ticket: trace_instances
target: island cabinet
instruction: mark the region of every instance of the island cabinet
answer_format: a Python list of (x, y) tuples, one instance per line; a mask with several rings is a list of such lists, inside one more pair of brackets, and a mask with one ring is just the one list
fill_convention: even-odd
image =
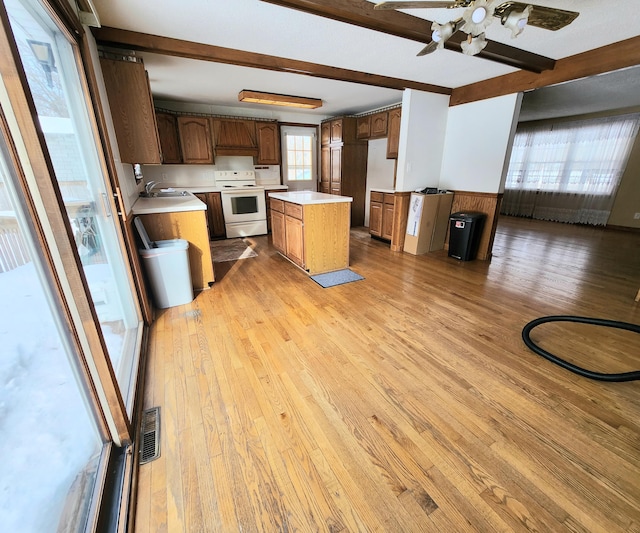
[(196, 198), (197, 197), (207, 206), (206, 215), (209, 237), (211, 240), (224, 239), (226, 236), (226, 231), (223, 213), (222, 209), (221, 194), (220, 192), (210, 192), (208, 193), (195, 193)]
[(185, 115), (177, 117), (177, 121), (183, 162), (187, 164), (213, 164), (214, 160), (211, 131), (210, 126), (210, 120), (206, 117)]
[(143, 63), (139, 62), (110, 59), (102, 57), (100, 62), (119, 150), (120, 160), (125, 163), (156, 164), (161, 164), (161, 152), (156, 123), (156, 117), (147, 75)]
[(350, 198), (301, 191), (288, 193), (270, 193), (272, 240), (274, 247), (285, 257), (311, 275), (348, 268), (349, 262), (349, 242)]

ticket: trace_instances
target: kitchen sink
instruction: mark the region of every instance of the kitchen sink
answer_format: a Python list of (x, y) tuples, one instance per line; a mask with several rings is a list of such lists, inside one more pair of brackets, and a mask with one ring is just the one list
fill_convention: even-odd
[(182, 197), (189, 196), (189, 191), (152, 191), (148, 193), (144, 192), (140, 193), (140, 197), (151, 198), (169, 198)]

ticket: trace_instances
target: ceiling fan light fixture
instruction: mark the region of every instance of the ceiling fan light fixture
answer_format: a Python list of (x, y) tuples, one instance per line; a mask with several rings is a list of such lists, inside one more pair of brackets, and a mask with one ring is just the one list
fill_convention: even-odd
[(274, 105), (307, 109), (315, 109), (322, 106), (322, 100), (320, 99), (270, 93), (248, 90), (241, 90), (238, 95), (238, 100), (242, 102), (266, 104), (267, 105)]
[(466, 55), (476, 55), (482, 51), (486, 47), (487, 43), (484, 32), (474, 37), (470, 33), (467, 40), (461, 42), (462, 52)]
[(437, 49), (442, 49), (445, 43), (451, 36), (454, 32), (454, 24), (450, 22), (441, 25), (435, 21), (432, 25), (432, 40), (438, 43)]
[(511, 38), (515, 38), (522, 33), (526, 26), (530, 15), (534, 7), (528, 4), (524, 10), (520, 11), (511, 10), (510, 12), (502, 17), (502, 22), (503, 26), (512, 32)]
[(478, 35), (484, 32), (487, 27), (493, 22), (493, 16), (495, 9), (495, 4), (494, 0), (475, 0), (464, 12), (462, 16), (464, 23), (461, 29), (465, 32), (472, 35)]

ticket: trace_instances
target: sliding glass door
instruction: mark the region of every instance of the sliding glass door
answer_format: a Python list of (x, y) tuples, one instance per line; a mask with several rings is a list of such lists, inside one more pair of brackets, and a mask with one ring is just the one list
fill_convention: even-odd
[(133, 391), (133, 377), (139, 345), (141, 321), (127, 269), (122, 245), (118, 238), (117, 225), (112, 209), (104, 167), (97, 149), (99, 142), (88, 115), (85, 88), (78, 71), (78, 58), (71, 43), (42, 7), (32, 0), (5, 0), (13, 34), (35, 106), (53, 168), (72, 229), (77, 248), (103, 335), (127, 410), (131, 414)]
[(25, 211), (25, 202), (16, 188), (15, 170), (9, 162), (6, 140), (0, 137), (0, 302), (0, 345), (2, 349), (0, 360), (0, 455), (0, 521), (2, 531), (38, 532), (53, 531), (70, 522), (77, 526), (68, 531), (80, 530), (86, 521), (103, 443), (95, 417), (87, 401), (87, 393), (68, 332), (60, 313), (52, 288), (53, 281), (47, 270), (31, 221)]
[[(0, 485), (0, 530), (25, 532), (90, 531), (99, 529), (114, 516), (122, 531), (127, 523), (126, 494), (131, 480), (134, 389), (137, 377), (142, 322), (107, 179), (105, 160), (80, 55), (67, 0), (48, 6), (48, 0), (2, 0), (0, 7), (0, 303)], [(102, 514), (104, 506), (114, 513)]]

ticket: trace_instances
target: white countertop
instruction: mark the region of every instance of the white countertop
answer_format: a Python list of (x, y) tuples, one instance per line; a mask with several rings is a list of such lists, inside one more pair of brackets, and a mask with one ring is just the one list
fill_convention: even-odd
[(268, 195), (269, 197), (297, 204), (304, 205), (331, 203), (352, 202), (354, 198), (309, 191), (291, 191), (289, 192), (275, 193), (271, 191)]
[[(214, 185), (207, 185), (185, 186), (173, 185), (175, 186), (165, 186), (168, 188), (172, 188), (179, 191), (184, 190), (193, 193), (199, 193), (220, 192), (226, 188)], [(288, 190), (288, 185), (274, 184), (265, 185), (257, 184), (256, 189), (262, 188), (265, 190)]]
[(395, 193), (395, 190), (393, 189), (374, 188), (373, 188), (369, 190), (372, 192), (378, 192), (391, 194)]
[[(155, 197), (149, 198), (143, 197), (139, 197), (133, 205), (131, 212), (134, 215), (153, 214), (173, 212), (182, 212), (206, 210), (206, 205), (190, 192), (186, 196), (170, 197)], [(185, 189), (177, 189), (180, 190), (187, 190)]]

